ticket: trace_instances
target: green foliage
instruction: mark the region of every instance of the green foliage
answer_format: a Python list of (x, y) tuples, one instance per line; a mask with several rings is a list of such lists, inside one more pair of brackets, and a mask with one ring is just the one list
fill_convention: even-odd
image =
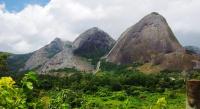
[[(184, 78), (181, 73), (177, 72), (164, 72), (157, 74), (151, 74), (147, 75), (139, 72), (135, 69), (136, 64), (129, 66), (115, 66), (109, 65), (114, 69), (107, 69), (110, 67), (106, 66), (108, 68), (102, 67), (100, 71), (95, 74), (76, 71), (75, 69), (64, 69), (56, 70), (62, 72), (66, 72), (67, 76), (60, 77), (56, 76), (44, 75), (38, 75), (33, 72), (26, 73), (23, 78), (15, 84), (11, 82), (11, 85), (15, 93), (14, 93), (8, 88), (1, 88), (0, 95), (1, 93), (0, 99), (1, 107), (5, 108), (9, 107), (6, 105), (2, 105), (5, 98), (4, 91), (5, 90), (12, 94), (16, 94), (22, 102), (20, 102), (17, 104), (11, 103), (9, 105), (10, 99), (16, 99), (11, 96), (6, 102), (10, 107), (8, 108), (23, 106), (24, 108), (43, 109), (70, 109), (74, 108), (87, 109), (151, 109), (184, 109), (185, 99), (185, 87)], [(198, 77), (198, 73), (195, 73), (195, 76)], [(1, 84), (5, 84), (8, 82), (0, 83)]]
[(110, 90), (108, 89), (110, 88), (99, 87), (98, 92), (95, 94), (101, 97), (111, 96), (110, 95), (112, 94)]
[(32, 90), (33, 88), (33, 83), (37, 83), (37, 78), (36, 73), (32, 72), (29, 72), (26, 74), (25, 75), (21, 81), (22, 87), (22, 88)]
[(167, 107), (167, 102), (165, 98), (166, 97), (161, 97), (163, 98), (159, 98), (156, 103), (154, 107), (153, 105), (153, 109), (166, 109)]
[(55, 70), (51, 70), (50, 72), (59, 72), (72, 73), (79, 73), (81, 71), (79, 71), (73, 67), (74, 68), (67, 68)]
[(124, 101), (127, 97), (127, 95), (124, 91), (121, 91), (113, 93), (113, 97), (112, 95), (111, 99), (116, 99), (120, 101)]
[(119, 73), (119, 71), (124, 69), (126, 66), (118, 65), (114, 64), (110, 62), (106, 62), (105, 60), (101, 60), (101, 64), (100, 69), (103, 71), (118, 71)]
[(6, 73), (4, 72), (8, 71), (7, 64), (7, 59), (9, 55), (8, 53), (0, 52), (0, 73)]
[(3, 108), (7, 108), (11, 109), (15, 108), (18, 109), (22, 109), (26, 108), (30, 106), (33, 106), (34, 103), (31, 102), (32, 98), (31, 98), (33, 94), (32, 89), (33, 91), (33, 85), (37, 82), (37, 78), (35, 73), (34, 72), (30, 72), (26, 74), (25, 75), (21, 81), (22, 86), (20, 87), (16, 85), (15, 86), (15, 81), (10, 77), (2, 77), (0, 80), (0, 106)]
[(53, 109), (59, 109), (57, 108), (68, 109), (69, 107), (73, 108), (76, 107), (80, 107), (80, 106), (82, 102), (81, 95), (79, 95), (79, 94), (72, 91), (68, 89), (62, 89), (64, 90), (52, 92), (51, 95), (53, 95), (52, 97), (52, 101), (50, 105), (50, 108)]
[(27, 107), (26, 102), (26, 96), (23, 92), (23, 89), (19, 88), (18, 89), (15, 85), (15, 81), (10, 77), (2, 77), (0, 80), (0, 105), (2, 108), (6, 108), (11, 109), (16, 108), (23, 109)]
[(23, 68), (25, 64), (25, 63), (32, 55), (32, 53), (27, 53), (29, 54), (15, 54), (9, 55), (11, 56), (7, 59), (8, 69), (11, 71), (18, 72), (20, 68)]
[(126, 93), (130, 96), (139, 96), (141, 91), (144, 91), (144, 88), (142, 87), (130, 86), (132, 87), (128, 87), (126, 90)]

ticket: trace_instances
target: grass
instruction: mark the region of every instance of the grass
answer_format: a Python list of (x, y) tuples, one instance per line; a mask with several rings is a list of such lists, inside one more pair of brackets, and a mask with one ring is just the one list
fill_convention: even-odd
[(121, 100), (112, 97), (115, 92), (110, 96), (102, 97), (101, 97), (94, 95), (85, 95), (86, 104), (90, 106), (91, 106), (93, 102), (93, 106), (98, 109), (100, 108), (105, 109), (118, 109), (116, 108), (123, 109), (150, 109), (150, 107), (153, 107), (158, 99), (158, 98), (165, 97), (166, 97), (167, 103), (167, 109), (184, 109), (185, 107), (185, 93), (177, 90), (176, 93), (177, 93), (176, 98), (170, 98), (168, 94), (169, 93), (168, 91), (163, 93), (159, 93), (141, 92), (142, 93), (138, 96), (127, 96), (125, 100)]
[(141, 72), (143, 72), (147, 74), (156, 73), (160, 72), (162, 70), (160, 66), (156, 65), (152, 65), (152, 63), (147, 63), (143, 65), (138, 67), (137, 69)]

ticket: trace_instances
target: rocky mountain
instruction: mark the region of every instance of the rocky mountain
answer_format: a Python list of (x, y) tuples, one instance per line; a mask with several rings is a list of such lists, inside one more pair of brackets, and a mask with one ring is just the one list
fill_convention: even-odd
[[(50, 71), (54, 69), (62, 69), (67, 67), (68, 68), (75, 68), (82, 71), (91, 71), (95, 69), (95, 66), (91, 65), (95, 63), (92, 63), (87, 60), (90, 59), (99, 58), (103, 56), (107, 53), (109, 52), (109, 51), (113, 46), (115, 42), (107, 33), (100, 29), (96, 27), (94, 27), (87, 30), (78, 36), (76, 40), (72, 43), (68, 44), (69, 45), (65, 47), (64, 50), (57, 54), (42, 66), (40, 70), (41, 70), (41, 73)], [(97, 63), (96, 61), (95, 64)]]
[(62, 41), (60, 40), (62, 39), (56, 38), (51, 42), (51, 43), (45, 46), (38, 50), (36, 50), (26, 62), (24, 66), (25, 67), (20, 70), (24, 71), (22, 70), (36, 69), (40, 67), (51, 58), (56, 54), (63, 50), (64, 46), (64, 42)]
[(94, 70), (94, 66), (91, 65), (87, 60), (87, 59), (77, 56), (76, 57), (73, 53), (74, 49), (72, 43), (70, 43), (68, 42), (65, 46), (65, 48), (60, 52), (50, 59), (39, 69), (39, 73), (40, 73), (44, 74), (42, 73), (50, 72), (51, 70), (55, 70), (67, 68), (76, 68), (77, 70), (84, 71), (90, 71)]
[(76, 54), (76, 55), (88, 58), (98, 58), (103, 56), (108, 53), (115, 43), (115, 40), (110, 37), (107, 33), (100, 29), (96, 27), (94, 27), (90, 29), (79, 35), (79, 36), (73, 43), (74, 48), (75, 46), (74, 54)]
[(154, 12), (142, 18), (138, 23), (128, 28), (125, 32), (122, 33), (117, 42), (113, 39), (107, 33), (100, 29), (96, 27), (91, 28), (87, 30), (78, 36), (73, 42), (67, 41), (62, 41), (61, 39), (57, 38), (47, 45), (31, 53), (18, 55), (12, 54), (8, 59), (8, 66), (11, 70), (16, 71), (37, 70), (39, 73), (44, 74), (48, 73), (54, 70), (69, 68), (74, 68), (81, 71), (94, 71), (96, 66), (99, 67), (101, 62), (98, 62), (102, 56), (108, 61), (117, 64), (126, 64), (139, 63), (143, 65), (137, 68), (143, 72), (158, 72), (162, 70), (183, 70), (200, 69), (200, 58), (198, 49), (194, 47), (182, 47), (176, 38), (169, 26), (165, 18), (161, 15), (155, 12)]
[(146, 16), (141, 20), (137, 23), (129, 28), (124, 32), (122, 34), (114, 47), (109, 54), (107, 58), (109, 61), (120, 64), (127, 63), (131, 63), (135, 61), (144, 62), (146, 62), (151, 61), (152, 57), (163, 53), (168, 53), (176, 51), (181, 51), (182, 49), (181, 45), (180, 45), (167, 23), (164, 17), (163, 17), (157, 13), (154, 12)]
[(100, 29), (96, 27), (92, 27), (94, 28), (89, 29), (78, 36), (78, 38), (73, 42), (67, 41), (63, 41), (59, 38), (55, 38), (52, 42), (45, 46), (31, 53), (25, 54), (12, 54), (8, 59), (8, 66), (11, 70), (16, 72), (19, 71), (33, 70), (34, 69), (43, 74), (49, 72), (53, 70), (68, 68), (74, 68), (81, 71), (91, 71), (95, 69), (95, 67), (89, 60), (89, 59), (98, 58), (98, 59), (103, 56), (106, 55), (113, 46), (115, 42), (107, 33)]
[[(118, 40), (116, 44), (110, 52), (107, 57), (106, 60), (117, 64), (130, 64), (135, 62), (137, 63), (141, 63), (150, 65), (154, 67), (154, 66), (158, 67), (155, 69), (164, 70), (185, 70), (192, 69), (194, 66), (193, 60), (200, 60), (198, 59), (200, 58), (191, 56), (188, 54), (186, 54), (184, 49), (178, 41), (169, 26), (165, 18), (159, 14), (155, 12), (154, 12), (142, 18), (138, 23), (137, 23), (129, 28), (124, 32), (122, 34)], [(141, 68), (147, 68), (145, 67), (147, 66), (143, 67)]]
[(200, 48), (195, 46), (185, 46), (184, 48), (187, 50), (185, 51), (191, 54), (195, 54), (200, 55)]

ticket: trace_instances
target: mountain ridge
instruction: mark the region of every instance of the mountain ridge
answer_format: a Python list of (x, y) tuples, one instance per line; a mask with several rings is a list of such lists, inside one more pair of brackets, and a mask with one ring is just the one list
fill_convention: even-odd
[[(195, 53), (188, 54), (187, 49), (182, 46), (176, 38), (173, 32), (169, 26), (166, 20), (163, 16), (156, 12), (152, 12), (144, 17), (134, 25), (126, 29), (121, 35), (116, 42), (110, 35), (97, 27), (93, 27), (85, 31), (78, 36), (73, 42), (67, 41), (63, 41), (59, 38), (56, 38), (51, 42), (47, 45), (31, 53), (27, 54), (17, 55), (13, 55), (9, 57), (9, 63), (14, 63), (9, 65), (15, 70), (23, 71), (35, 69), (41, 74), (45, 74), (53, 70), (67, 68), (75, 68), (81, 71), (94, 71), (95, 67), (102, 57), (106, 59), (106, 61), (111, 62), (115, 64), (131, 64), (136, 62), (145, 65), (138, 68), (143, 70), (143, 68), (148, 67), (156, 66), (160, 70), (190, 70), (194, 68), (200, 68), (200, 67), (196, 67), (200, 60), (200, 56), (193, 55)], [(20, 69), (14, 69), (13, 66), (19, 64)], [(153, 66), (147, 66), (151, 64)]]
[[(194, 65), (193, 61), (195, 60), (199, 61), (199, 57), (193, 56), (186, 53), (185, 50), (176, 38), (168, 24), (165, 18), (161, 15), (158, 13), (154, 12), (145, 16), (138, 22), (134, 25), (125, 30), (121, 35), (117, 41), (116, 45), (113, 48), (109, 53), (106, 58), (107, 61), (110, 62), (117, 64), (125, 64), (140, 63), (144, 64), (145, 67), (142, 66), (138, 69), (141, 70), (141, 68), (147, 68), (148, 64), (148, 68), (152, 68), (157, 67), (155, 68), (159, 70), (158, 72), (162, 70), (186, 70), (193, 69)], [(145, 70), (142, 69), (143, 73)]]
[[(62, 41), (62, 39), (58, 38), (56, 38), (48, 44), (41, 48), (31, 53), (17, 55), (13, 54), (13, 55), (9, 57), (9, 65), (12, 70), (22, 72), (28, 70), (37, 70), (40, 74), (44, 74), (49, 72), (52, 70), (62, 69), (67, 68), (76, 68), (77, 70), (86, 71), (91, 71), (95, 70), (95, 66), (91, 64), (90, 60), (90, 56), (87, 57), (77, 53), (76, 54), (73, 52), (79, 50), (79, 48), (83, 48), (84, 53), (95, 55), (92, 57), (98, 57), (98, 61), (100, 57), (104, 55), (111, 49), (115, 42), (115, 40), (110, 37), (110, 35), (102, 30), (96, 27), (94, 27), (87, 30), (78, 36), (76, 40), (72, 42), (68, 41)], [(100, 52), (105, 46), (106, 50), (105, 48), (100, 56), (98, 56), (91, 53)], [(19, 61), (22, 60), (18, 69), (14, 68), (11, 68), (18, 64), (18, 60)], [(81, 39), (80, 42), (82, 45), (75, 46), (78, 44), (75, 44), (78, 39)], [(94, 47), (98, 49), (90, 49), (86, 51), (87, 48), (91, 48)], [(82, 38), (86, 38), (83, 41)]]
[[(115, 45), (117, 49), (113, 50), (108, 54), (108, 58), (107, 59), (115, 63), (128, 63), (126, 62), (121, 62), (124, 61), (132, 61), (136, 60), (137, 62), (140, 57), (140, 55), (144, 55), (143, 58), (147, 58), (145, 61), (149, 61), (148, 57), (149, 58), (150, 58), (149, 53), (146, 53), (147, 49), (151, 52), (160, 53), (165, 53), (175, 51), (179, 49), (181, 50), (182, 48), (180, 44), (174, 35), (167, 23), (164, 17), (160, 15), (154, 12), (142, 18), (139, 22), (134, 25), (130, 27), (122, 33), (116, 45)], [(128, 58), (127, 54), (134, 55), (134, 56)], [(121, 52), (121, 51), (120, 49), (127, 50), (123, 52)], [(121, 58), (123, 59), (121, 60), (117, 60)], [(144, 60), (142, 58), (141, 61), (142, 61)], [(115, 56), (110, 56), (113, 55)], [(117, 61), (119, 62), (114, 62)]]

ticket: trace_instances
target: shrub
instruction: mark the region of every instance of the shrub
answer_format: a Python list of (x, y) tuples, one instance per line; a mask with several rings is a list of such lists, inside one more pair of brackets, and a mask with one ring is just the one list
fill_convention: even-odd
[(124, 91), (120, 91), (118, 92), (114, 92), (111, 98), (114, 99), (121, 100), (119, 101), (124, 101), (127, 97), (126, 93)]
[(156, 103), (155, 107), (157, 108), (155, 109), (166, 109), (167, 105), (167, 101), (166, 101), (165, 97), (161, 97), (163, 98), (159, 98)]
[(177, 93), (174, 91), (170, 91), (166, 90), (165, 93), (166, 94), (168, 98), (173, 99), (177, 98)]
[(107, 88), (100, 87), (98, 90), (98, 92), (96, 94), (101, 97), (104, 97), (112, 95), (111, 94), (110, 90)]
[(113, 91), (120, 91), (122, 88), (120, 83), (116, 82), (117, 83), (112, 83), (111, 87)]
[(84, 101), (82, 97), (82, 94), (77, 92), (72, 91), (72, 90), (67, 89), (63, 89), (60, 91), (54, 91), (52, 92), (53, 96), (52, 97), (52, 101), (50, 107), (51, 108), (56, 109), (61, 107), (64, 106), (71, 108), (77, 108), (81, 106)]
[(18, 89), (15, 85), (14, 86), (15, 82), (11, 77), (2, 77), (0, 80), (0, 105), (1, 107), (10, 109), (17, 108), (22, 109), (27, 107), (26, 100), (26, 96), (23, 92), (23, 89), (19, 88)]
[(136, 96), (140, 95), (140, 92), (144, 91), (144, 88), (135, 86), (133, 86), (129, 87), (127, 90), (126, 88), (126, 93), (131, 96)]
[(7, 62), (6, 62), (9, 55), (8, 53), (4, 53), (0, 52), (0, 73), (6, 73), (4, 72), (8, 71), (7, 64)]

